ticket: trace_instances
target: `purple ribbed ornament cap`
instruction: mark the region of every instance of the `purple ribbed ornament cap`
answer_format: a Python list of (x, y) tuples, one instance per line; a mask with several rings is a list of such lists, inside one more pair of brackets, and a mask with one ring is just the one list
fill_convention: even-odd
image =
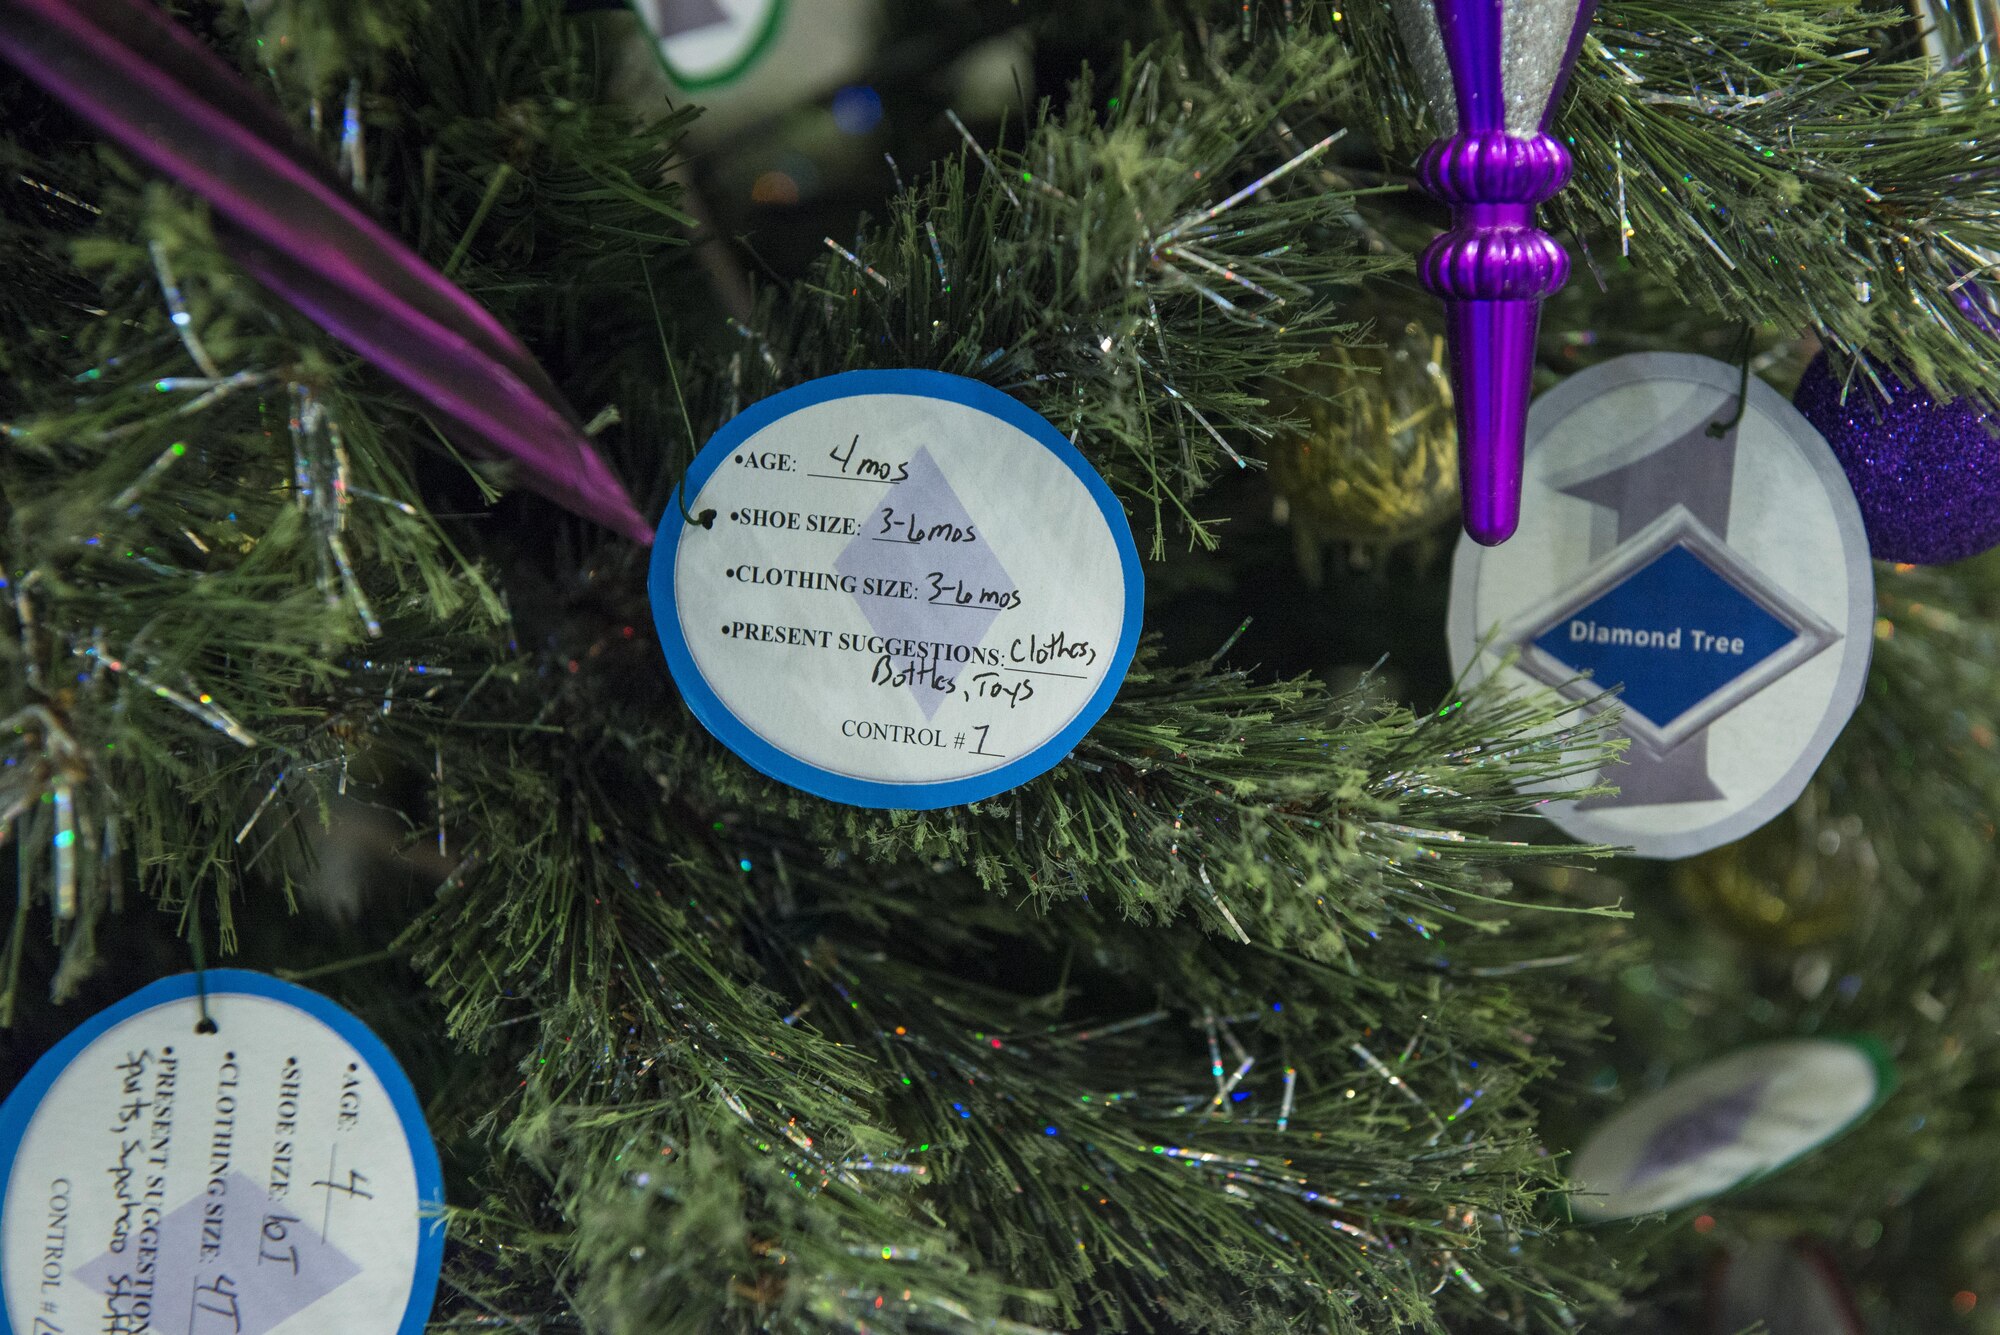
[(1553, 108), (1575, 61), (1595, 0), (1392, 0), (1398, 24), (1443, 135), (1424, 154), (1418, 170), (1425, 187), (1453, 207), (1454, 225), (1426, 248), (1418, 268), (1424, 285), (1445, 300), (1458, 423), (1465, 529), (1475, 540), (1491, 546), (1504, 541), (1518, 526), (1526, 420), (1541, 302), (1568, 278), (1568, 255), (1535, 224), (1535, 205), (1560, 190), (1571, 172), (1568, 150), (1546, 132)]

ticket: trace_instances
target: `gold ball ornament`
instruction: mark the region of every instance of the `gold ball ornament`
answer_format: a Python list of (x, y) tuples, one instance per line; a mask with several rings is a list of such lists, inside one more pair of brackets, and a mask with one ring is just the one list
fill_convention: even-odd
[(1458, 515), (1456, 427), (1443, 338), (1413, 321), (1378, 347), (1333, 347), (1317, 362), (1292, 372), (1273, 397), (1309, 425), (1300, 434), (1274, 443), (1268, 450), (1271, 480), (1281, 499), (1280, 507), (1299, 535), (1302, 549), (1340, 542), (1365, 550), (1397, 546), (1432, 534)]
[(1738, 841), (1675, 865), (1673, 885), (1685, 904), (1702, 920), (1749, 945), (1776, 952), (1796, 951), (1827, 943), (1851, 931), (1871, 899), (1877, 879), (1878, 861), (1857, 817), (1829, 818), (1815, 810), (1815, 794), (1811, 789), (1794, 810)]

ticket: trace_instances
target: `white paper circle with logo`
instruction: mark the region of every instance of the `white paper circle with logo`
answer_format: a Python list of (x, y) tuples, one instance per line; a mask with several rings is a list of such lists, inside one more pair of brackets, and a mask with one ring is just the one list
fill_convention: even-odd
[(977, 801), (1022, 784), (1060, 762), (1112, 702), (1137, 648), (1144, 592), (1136, 549), (1123, 509), (1102, 479), (1050, 423), (1011, 397), (977, 381), (927, 370), (857, 371), (809, 382), (755, 404), (723, 427), (698, 455), (658, 531), (649, 583), (654, 615), (671, 672), (691, 710), (712, 733), (763, 773), (814, 794), (860, 806), (925, 809)]
[(1448, 632), (1453, 664), (1471, 679), (1501, 671), (1515, 686), (1550, 686), (1587, 701), (1616, 686), (1628, 750), (1598, 777), (1618, 795), (1550, 804), (1550, 818), (1577, 839), (1629, 846), (1642, 857), (1683, 858), (1740, 838), (1778, 814), (1800, 794), (1860, 700), (1872, 648), (1873, 574), (1858, 505), (1832, 451), (1790, 403), (1753, 377), (1740, 404), (1741, 369), (1703, 357), (1660, 353), (1623, 357), (1575, 375), (1536, 401), (1530, 414), (1520, 532), (1498, 548), (1462, 539), (1455, 559)]
[(1568, 1163), (1573, 1214), (1586, 1221), (1612, 1220), (1687, 1206), (1770, 1174), (1847, 1131), (1892, 1091), (1896, 1079), (1886, 1056), (1872, 1040), (1808, 1039), (1773, 1042), (1743, 1049), (1678, 1076), (1661, 1089), (1637, 1098), (1592, 1133)]
[(195, 974), (162, 979), (93, 1017), (41, 1059), (0, 1108), (0, 1335), (117, 1331), (172, 1335), (421, 1335), (431, 1310), (444, 1243), (441, 1168), (410, 1083), (384, 1045), (351, 1015), (318, 994), (251, 971), (211, 970), (203, 978), (213, 1033), (197, 1030), (203, 1013)]
[(693, 90), (724, 84), (740, 76), (769, 47), (782, 22), (787, 0), (630, 0), (656, 40), (667, 72), (682, 88)]

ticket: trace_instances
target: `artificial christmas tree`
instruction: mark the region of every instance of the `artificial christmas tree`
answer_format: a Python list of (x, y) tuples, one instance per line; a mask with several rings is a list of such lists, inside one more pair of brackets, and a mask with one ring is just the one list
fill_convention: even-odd
[[(1437, 133), (1387, 5), (891, 1), (850, 82), (700, 139), (639, 15), (530, 0), (281, 0), (162, 7), (276, 109), (301, 155), (521, 345), (641, 515), (704, 524), (691, 463), (726, 424), (786, 391), (850, 371), (937, 371), (976, 381), (1047, 424), (1114, 498), (1144, 567), (1144, 638), (1103, 714), (1044, 770), (977, 802), (915, 811), (841, 804), (765, 777), (691, 714), (653, 628), (643, 543), (550, 505), (516, 464), (466, 460), (461, 424), (235, 252), (229, 216), (159, 162), (127, 157), (54, 92), (9, 74), (0, 190), (4, 755), (0, 784), (17, 903), (0, 980), (10, 1120), (50, 1103), (65, 1037), (157, 977), (268, 975), (328, 997), (395, 1054), (441, 1161), (444, 1243), (435, 1301), (325, 1268), (325, 1290), (263, 1323), (273, 1331), (1328, 1332), (1699, 1329), (1713, 1249), (1810, 1253), (1879, 1330), (1989, 1329), (1992, 1033), (1995, 567), (1879, 568), (1875, 657), (1861, 711), (1743, 876), (1784, 854), (1854, 866), (1834, 932), (1752, 932), (1681, 906), (1675, 868), (1568, 844), (1540, 818), (1549, 801), (1603, 796), (1618, 780), (1618, 711), (1595, 693), (1455, 688), (1444, 643), (1444, 565), (1392, 549), (1308, 583), (1258, 464), (1330, 413), (1393, 423), (1412, 385), (1310, 369), (1366, 365), (1420, 313), (1414, 258), (1444, 220), (1411, 165)], [(1628, 0), (1596, 14), (1551, 124), (1576, 173), (1541, 216), (1579, 270), (1541, 317), (1539, 384), (1627, 351), (1703, 352), (1790, 391), (1812, 339), (1896, 365), (1940, 397), (1984, 404), (1992, 335), (1951, 293), (2000, 237), (1987, 142), (2000, 120), (1964, 71), (1932, 71), (1906, 11), (1777, 0)], [(1568, 1206), (1564, 1156), (1639, 1094), (1754, 1041), (1872, 1035), (1900, 1084), (1843, 1138), (1722, 1199), (1594, 1228)], [(49, 1261), (49, 1167), (25, 1136), (6, 1155), (1, 1330), (100, 1320), (119, 1178), (77, 1182), (78, 1240)], [(208, 1188), (229, 1019), (220, 982), (214, 1034), (189, 1024), (161, 1190), (168, 1210)], [(957, 101), (998, 41), (1023, 76), (1018, 107)], [(103, 0), (0, 0), (0, 33)], [(194, 1248), (185, 1326), (218, 1304), (215, 1261)], [(832, 670), (794, 674), (799, 711), (823, 704)], [(964, 529), (994, 497), (952, 478)], [(358, 1184), (315, 1163), (311, 1204)], [(880, 690), (885, 712), (926, 704), (902, 683)]]

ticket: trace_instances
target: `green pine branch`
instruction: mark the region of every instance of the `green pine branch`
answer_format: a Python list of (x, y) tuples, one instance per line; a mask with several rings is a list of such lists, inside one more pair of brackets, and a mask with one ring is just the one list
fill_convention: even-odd
[[(1599, 1262), (1541, 1208), (1558, 1184), (1536, 1142), (1530, 1091), (1583, 1051), (1596, 1027), (1567, 980), (1611, 965), (1601, 920), (1551, 884), (1517, 892), (1507, 877), (1579, 854), (1497, 826), (1587, 782), (1607, 753), (1603, 723), (1550, 696), (1477, 695), (1424, 715), (1322, 684), (1145, 656), (1105, 721), (1053, 772), (989, 804), (920, 816), (851, 812), (775, 787), (726, 754), (686, 717), (645, 634), (642, 561), (520, 503), (489, 524), (445, 518), (467, 487), (414, 407), (222, 261), (196, 208), (113, 159), (45, 143), (34, 117), (9, 122), (5, 245), (47, 311), (5, 310), (6, 623), (0, 637), (22, 866), (6, 996), (26, 1006), (25, 941), (46, 932), (66, 944), (65, 988), (89, 969), (105, 915), (127, 893), (240, 941), (287, 925), (347, 801), (379, 801), (400, 821), (399, 867), (438, 886), (393, 937), (456, 1047), (439, 1056), (434, 1120), (455, 1168), (452, 1289), (439, 1324), (655, 1332), (1020, 1329), (1460, 1329), (1494, 1315), (1551, 1330), (1612, 1291)], [(664, 507), (695, 443), (727, 412), (779, 386), (861, 365), (918, 365), (978, 376), (1019, 396), (1074, 437), (1130, 507), (1152, 553), (1224, 536), (1206, 493), (1286, 421), (1262, 386), (1362, 328), (1341, 294), (1386, 267), (1355, 220), (1393, 200), (1329, 183), (1305, 157), (1365, 69), (1339, 31), (1256, 48), (1171, 42), (1139, 51), (1007, 140), (949, 160), (801, 283), (767, 293), (747, 335), (696, 320), (658, 126), (598, 105), (592, 54), (552, 5), (358, 6), (337, 16), (299, 2), (228, 19), (236, 48), (337, 162), (351, 86), (368, 164), (346, 155), (371, 204), (518, 328), (568, 384), (642, 494)], [(50, 856), (62, 798), (82, 830), (75, 916), (49, 916), (68, 873)], [(1233, 1089), (1213, 1080), (1210, 1031), (1234, 1068), (1256, 1058)]]

